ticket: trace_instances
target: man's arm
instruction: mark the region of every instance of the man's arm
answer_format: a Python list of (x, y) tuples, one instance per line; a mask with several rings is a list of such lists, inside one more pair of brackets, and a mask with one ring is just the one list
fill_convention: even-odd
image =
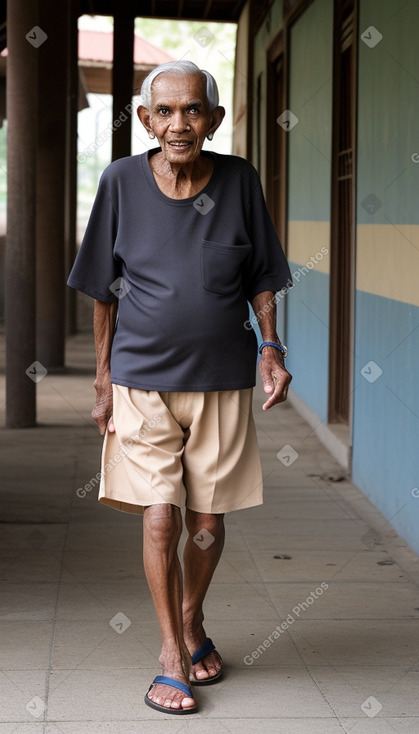
[[(282, 353), (276, 347), (266, 346), (262, 351), (261, 359), (259, 365), (259, 369), (262, 379), (265, 393), (271, 394), (269, 399), (263, 404), (263, 410), (267, 410), (275, 404), (285, 401), (287, 397), (288, 387), (292, 379), (291, 374), (286, 370)], [(252, 301), (252, 307), (258, 319), (258, 323), (262, 334), (262, 340), (267, 341), (280, 342), (276, 332), (276, 304), (274, 298), (274, 293), (270, 291), (265, 291), (256, 295)]]
[[(110, 358), (112, 341), (114, 332), (117, 312), (117, 302), (107, 303), (95, 300), (94, 307), (93, 325), (96, 351), (96, 378), (94, 384), (96, 392), (96, 400), (95, 405), (92, 411), (92, 416), (96, 422), (99, 428), (100, 434), (104, 435), (107, 426), (112, 414), (113, 405), (112, 392), (112, 387), (110, 375)], [(115, 431), (111, 420), (108, 427), (111, 432)]]

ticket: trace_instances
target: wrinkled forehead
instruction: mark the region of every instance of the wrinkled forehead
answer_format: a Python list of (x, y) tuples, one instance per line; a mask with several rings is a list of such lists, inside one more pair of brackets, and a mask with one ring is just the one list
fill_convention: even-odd
[(202, 72), (184, 75), (167, 72), (163, 72), (153, 79), (151, 86), (151, 92), (153, 105), (164, 102), (175, 101), (200, 101), (205, 104), (208, 104), (206, 89), (206, 77)]

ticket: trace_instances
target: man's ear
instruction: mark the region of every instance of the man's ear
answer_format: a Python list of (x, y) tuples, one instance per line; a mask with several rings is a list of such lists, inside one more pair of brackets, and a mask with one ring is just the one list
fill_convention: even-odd
[(137, 109), (137, 115), (140, 121), (147, 131), (148, 132), (152, 132), (151, 121), (151, 116), (150, 112), (147, 108), (141, 105)]
[(207, 132), (207, 136), (211, 132), (212, 134), (218, 129), (222, 122), (224, 118), (225, 114), (225, 108), (221, 106), (218, 106), (212, 110), (211, 115), (211, 120), (210, 127)]

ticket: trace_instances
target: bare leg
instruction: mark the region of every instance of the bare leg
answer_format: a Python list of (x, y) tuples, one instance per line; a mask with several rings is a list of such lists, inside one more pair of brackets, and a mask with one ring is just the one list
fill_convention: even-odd
[[(189, 535), (184, 551), (183, 622), (184, 638), (191, 655), (205, 642), (207, 636), (203, 626), (204, 617), (203, 610), (203, 602), (214, 572), (220, 558), (224, 544), (225, 531), (223, 514), (208, 514), (193, 512), (187, 508), (185, 519)], [(215, 676), (221, 667), (221, 659), (217, 652), (212, 652), (194, 666), (194, 676), (200, 680)], [(214, 537), (214, 541), (205, 549), (192, 539), (204, 529)], [(203, 537), (210, 539), (206, 532)]]
[[(145, 507), (144, 516), (144, 568), (156, 611), (162, 635), (162, 650), (159, 658), (162, 668), (162, 674), (188, 685), (191, 666), (191, 660), (183, 638), (182, 611), (182, 573), (177, 551), (178, 544), (182, 529), (181, 509), (169, 503)], [(195, 701), (180, 690), (161, 684), (156, 684), (147, 695), (151, 700), (168, 708), (189, 708), (195, 706)]]

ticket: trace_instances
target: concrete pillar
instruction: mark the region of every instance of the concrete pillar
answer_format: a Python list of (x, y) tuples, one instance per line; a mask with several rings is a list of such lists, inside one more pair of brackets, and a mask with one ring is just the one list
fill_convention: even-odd
[(39, 9), (39, 24), (48, 37), (39, 49), (39, 73), (38, 96), (39, 114), (37, 160), (37, 359), (49, 370), (64, 367), (65, 331), (65, 192), (66, 156), (67, 88), (67, 52), (68, 12), (66, 0), (42, 0)]
[(126, 110), (126, 106), (130, 104), (132, 100), (134, 72), (134, 18), (125, 11), (114, 15), (114, 41), (112, 78), (113, 100), (113, 123), (114, 127), (112, 139), (112, 161), (131, 154), (131, 114)]
[(38, 29), (38, 0), (7, 0), (7, 41), (8, 47), (7, 70), (8, 167), (7, 178), (8, 193), (7, 212), (5, 310), (6, 330), (6, 425), (10, 428), (21, 428), (34, 426), (36, 422), (36, 380), (40, 375), (38, 366), (33, 364), (36, 358), (35, 306), (36, 302), (35, 279), (36, 166), (38, 57), (43, 36)]

